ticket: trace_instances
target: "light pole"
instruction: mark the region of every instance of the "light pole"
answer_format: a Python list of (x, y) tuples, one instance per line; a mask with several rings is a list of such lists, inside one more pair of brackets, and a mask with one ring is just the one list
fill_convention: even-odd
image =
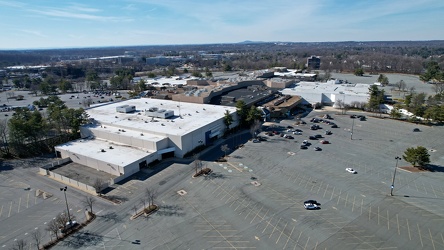
[(352, 118), (352, 126), (350, 134), (351, 138), (352, 141), (353, 139), (352, 138), (353, 134), (354, 122), (355, 118)]
[(396, 159), (396, 163), (393, 177), (392, 182), (390, 195), (393, 196), (394, 185), (396, 173), (398, 164), (398, 160), (402, 159), (401, 158), (397, 156), (394, 158)]
[(66, 185), (64, 188), (59, 188), (61, 189), (59, 190), (64, 192), (65, 199), (67, 210), (69, 225), (73, 224), (72, 223), (70, 215), (69, 210), (67, 199), (66, 193), (67, 187)]

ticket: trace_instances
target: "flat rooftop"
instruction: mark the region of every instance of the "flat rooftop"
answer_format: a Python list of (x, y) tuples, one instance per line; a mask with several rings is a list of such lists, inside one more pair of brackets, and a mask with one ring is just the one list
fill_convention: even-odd
[[(118, 128), (130, 128), (138, 132), (149, 133), (166, 136), (171, 135), (181, 136), (214, 122), (223, 117), (227, 109), (231, 113), (235, 113), (237, 108), (233, 107), (205, 104), (200, 104), (180, 102), (168, 100), (164, 100), (144, 98), (132, 99), (126, 101), (115, 103), (109, 103), (93, 107), (86, 110), (90, 117), (93, 118), (101, 124)], [(157, 118), (153, 118), (145, 115), (145, 111), (154, 107), (161, 109), (170, 110), (174, 110), (174, 117), (166, 119)], [(136, 111), (131, 113), (120, 113), (116, 111), (116, 107), (123, 105), (132, 105), (136, 106)]]
[(359, 83), (353, 84), (335, 84), (320, 82), (300, 82), (295, 84), (295, 87), (291, 88), (287, 88), (282, 91), (283, 94), (299, 94), (303, 95), (303, 93), (309, 93), (330, 94), (341, 94), (363, 96), (369, 96), (368, 89), (371, 86), (368, 84)]
[[(151, 152), (133, 147), (130, 147), (126, 145), (99, 139), (80, 139), (78, 140), (72, 141), (56, 146), (56, 149), (59, 148), (75, 154), (82, 155), (87, 157), (119, 166), (124, 167), (140, 159), (156, 152)], [(114, 149), (110, 149), (111, 146)], [(104, 152), (101, 152), (103, 148)]]

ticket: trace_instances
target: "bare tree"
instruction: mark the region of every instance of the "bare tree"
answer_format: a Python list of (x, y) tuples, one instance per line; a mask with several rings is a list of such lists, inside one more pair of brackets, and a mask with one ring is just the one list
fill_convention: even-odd
[(432, 86), (432, 90), (437, 94), (442, 94), (444, 91), (444, 83), (438, 83), (440, 82), (433, 84)]
[(6, 119), (0, 121), (0, 149), (1, 153), (5, 155), (9, 155), (10, 151), (9, 152), (8, 139), (8, 122)]
[(138, 210), (136, 205), (134, 204), (132, 208), (134, 211), (134, 215), (138, 214), (137, 213), (137, 209)]
[(200, 156), (199, 154), (195, 154), (193, 155), (194, 163), (193, 161), (193, 166), (195, 170), (196, 175), (197, 174), (199, 169), (202, 169), (202, 162), (199, 158)]
[(98, 178), (96, 178), (93, 184), (93, 186), (95, 189), (96, 193), (100, 194), (99, 195), (99, 197), (102, 193), (101, 192), (105, 185), (104, 186), (105, 182), (102, 179)]
[(256, 138), (257, 136), (257, 132), (259, 132), (261, 127), (262, 126), (260, 121), (259, 120), (255, 120), (251, 126), (250, 128), (250, 132), (253, 138)]
[(89, 196), (85, 196), (83, 200), (82, 199), (82, 203), (90, 209), (90, 213), (93, 214), (93, 206), (95, 202), (95, 199), (94, 198)]
[(226, 157), (228, 151), (230, 151), (230, 147), (229, 149), (228, 144), (225, 144), (221, 146), (221, 149), (224, 153), (224, 157)]
[(341, 110), (341, 114), (345, 114), (345, 108), (344, 110), (345, 105), (344, 101), (340, 99), (339, 99), (337, 100), (336, 101), (336, 106)]
[(149, 204), (150, 206), (154, 205), (156, 199), (158, 194), (157, 190), (152, 188), (147, 187), (145, 190), (146, 195), (148, 199)]
[(40, 245), (42, 237), (42, 235), (40, 229), (37, 229), (31, 232), (31, 237), (34, 241), (36, 245), (37, 249), (38, 250), (40, 249)]
[(147, 199), (145, 197), (141, 197), (143, 198), (140, 198), (141, 204), (143, 205), (143, 209), (147, 208), (146, 207), (146, 203)]
[(406, 90), (407, 86), (403, 80), (401, 80), (400, 83), (400, 90), (404, 92)]
[(52, 220), (46, 225), (48, 226), (44, 229), (49, 232), (50, 232), (50, 236), (51, 234), (51, 233), (55, 235), (57, 240), (58, 238), (59, 226), (56, 220)]
[(15, 240), (14, 246), (13, 244), (12, 250), (24, 250), (26, 248), (27, 242), (25, 240), (21, 239), (16, 241)]

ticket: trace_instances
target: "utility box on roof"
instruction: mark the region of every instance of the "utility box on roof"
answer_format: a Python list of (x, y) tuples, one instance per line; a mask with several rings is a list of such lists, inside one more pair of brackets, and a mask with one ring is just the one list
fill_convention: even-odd
[(127, 105), (124, 105), (116, 107), (116, 111), (122, 113), (127, 113), (134, 112), (136, 110), (136, 106)]

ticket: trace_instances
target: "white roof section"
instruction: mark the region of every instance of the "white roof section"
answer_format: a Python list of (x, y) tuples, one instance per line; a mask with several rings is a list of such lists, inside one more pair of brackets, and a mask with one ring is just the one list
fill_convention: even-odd
[[(182, 136), (188, 133), (218, 120), (222, 118), (227, 110), (231, 113), (235, 113), (237, 108), (233, 107), (207, 104), (200, 104), (180, 102), (168, 100), (150, 99), (144, 97), (139, 99), (131, 99), (126, 101), (101, 105), (86, 110), (90, 117), (104, 125), (115, 127), (109, 129), (124, 128), (129, 128), (136, 131), (135, 133), (152, 133), (162, 136), (173, 135)], [(166, 119), (147, 117), (144, 111), (156, 106), (159, 109), (174, 110), (174, 117)], [(136, 106), (136, 111), (132, 113), (117, 113), (115, 108), (122, 105), (132, 105)]]
[(165, 86), (165, 87), (172, 86), (183, 85), (187, 85), (187, 81), (190, 80), (197, 80), (200, 78), (193, 77), (189, 77), (173, 76), (171, 77), (158, 77), (154, 78), (142, 77), (136, 77), (132, 80), (135, 82), (139, 82), (142, 78), (145, 82), (145, 84), (152, 85), (156, 87), (160, 87)]
[[(84, 156), (88, 158), (94, 159), (111, 164), (120, 166), (124, 167), (148, 155), (156, 153), (157, 152), (150, 152), (133, 147), (129, 147), (125, 145), (98, 139), (78, 139), (80, 140), (71, 141), (67, 143), (59, 145), (54, 148), (58, 149), (59, 148), (68, 152)], [(112, 145), (113, 149), (108, 148)], [(105, 152), (101, 152), (103, 148)]]
[(320, 82), (300, 82), (295, 84), (296, 87), (283, 89), (282, 92), (284, 94), (299, 95), (303, 95), (305, 93), (333, 94), (346, 95), (365, 96), (369, 96), (369, 84), (355, 83), (357, 84), (335, 84)]

